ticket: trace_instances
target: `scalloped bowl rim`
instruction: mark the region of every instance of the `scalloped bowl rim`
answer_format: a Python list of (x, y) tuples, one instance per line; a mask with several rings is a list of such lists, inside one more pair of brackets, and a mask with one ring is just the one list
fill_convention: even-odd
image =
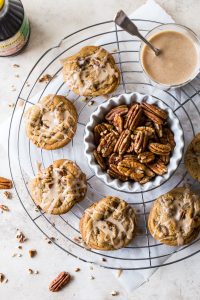
[[(122, 94), (118, 96), (113, 97), (99, 105), (95, 111), (91, 114), (90, 119), (85, 128), (84, 143), (85, 148), (84, 152), (86, 156), (90, 167), (94, 172), (97, 177), (107, 185), (113, 188), (123, 192), (142, 192), (147, 191), (160, 185), (165, 181), (168, 180), (177, 168), (182, 158), (184, 145), (183, 135), (183, 131), (181, 127), (180, 123), (178, 119), (175, 115), (171, 108), (161, 101), (157, 99), (152, 96), (138, 93), (134, 92), (129, 94)], [(176, 144), (171, 157), (168, 166), (168, 172), (162, 176), (157, 175), (154, 180), (148, 182), (142, 185), (137, 182), (133, 182), (129, 181), (123, 182), (118, 179), (114, 179), (109, 176), (106, 172), (102, 171), (100, 167), (96, 162), (94, 158), (92, 153), (95, 148), (93, 130), (94, 126), (102, 121), (107, 112), (112, 108), (119, 105), (124, 104), (130, 104), (134, 102), (140, 102), (144, 101), (150, 104), (154, 104), (168, 112), (168, 122), (173, 133)]]

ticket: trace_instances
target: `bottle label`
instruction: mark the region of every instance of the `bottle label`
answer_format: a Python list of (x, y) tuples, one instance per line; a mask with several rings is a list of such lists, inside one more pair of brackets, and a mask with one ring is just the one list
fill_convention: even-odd
[(27, 42), (29, 37), (30, 31), (30, 27), (28, 18), (25, 15), (21, 26), (18, 32), (12, 37), (4, 41), (1, 41), (0, 44), (0, 56), (7, 56), (12, 55), (16, 53), (22, 49)]

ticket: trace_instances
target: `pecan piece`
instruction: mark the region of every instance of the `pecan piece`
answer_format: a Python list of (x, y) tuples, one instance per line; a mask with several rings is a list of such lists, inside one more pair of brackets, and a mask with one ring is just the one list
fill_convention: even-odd
[(125, 158), (119, 163), (117, 167), (119, 171), (125, 175), (126, 176), (136, 181), (139, 181), (144, 177), (145, 173), (145, 166), (142, 164), (136, 161), (134, 160), (136, 159)]
[(144, 151), (147, 145), (148, 140), (148, 136), (146, 132), (147, 131), (138, 131), (138, 132), (135, 138), (134, 149), (134, 151), (138, 154)]
[(150, 152), (143, 152), (139, 154), (138, 157), (139, 161), (142, 163), (148, 163), (154, 160), (155, 158), (155, 157), (154, 153)]
[(68, 284), (71, 278), (70, 274), (66, 272), (62, 272), (50, 283), (49, 290), (53, 292), (56, 292), (60, 290), (66, 285)]
[(152, 179), (152, 177), (146, 176), (144, 176), (139, 182), (140, 184), (144, 184), (148, 182)]
[(141, 105), (143, 109), (152, 113), (160, 118), (164, 120), (166, 120), (168, 116), (168, 113), (164, 110), (160, 108), (159, 107), (152, 104), (149, 104), (145, 102), (142, 102)]
[(2, 177), (0, 177), (0, 189), (11, 189), (13, 186), (12, 181), (9, 179)]
[(94, 149), (93, 154), (95, 159), (101, 168), (102, 170), (106, 170), (106, 165), (104, 160), (100, 153), (99, 153), (95, 150)]
[(104, 123), (100, 124), (97, 124), (94, 128), (94, 136), (95, 142), (98, 146), (98, 144), (100, 141), (100, 139), (108, 133), (108, 129), (105, 125)]
[(172, 132), (169, 128), (164, 129), (166, 130), (166, 136), (167, 140), (170, 145), (172, 150), (173, 150), (176, 144), (175, 143), (174, 136)]
[(112, 109), (111, 110), (111, 111), (107, 113), (107, 115), (105, 117), (106, 120), (109, 121), (113, 121), (113, 120), (116, 114), (117, 115), (125, 115), (128, 111), (128, 107), (125, 105), (121, 105), (116, 107)]
[(111, 164), (109, 169), (107, 171), (108, 174), (112, 177), (116, 179), (118, 179), (122, 181), (127, 181), (128, 179), (128, 177), (126, 176), (118, 170), (117, 166), (113, 164)]
[(149, 138), (150, 137), (152, 138), (154, 136), (155, 132), (154, 128), (147, 126), (139, 126), (141, 127), (137, 127), (134, 131), (134, 134), (137, 134), (139, 131), (146, 132)]
[(118, 132), (121, 133), (123, 130), (123, 118), (119, 115), (115, 115), (114, 119), (113, 120), (113, 124)]
[(130, 145), (126, 152), (129, 153), (135, 152), (134, 151), (135, 145), (133, 141), (131, 141)]
[(151, 112), (147, 110), (144, 109), (143, 111), (146, 116), (155, 123), (159, 124), (160, 125), (164, 124), (164, 123), (163, 119), (160, 118)]
[(154, 124), (156, 131), (157, 134), (159, 138), (162, 138), (163, 136), (163, 126), (160, 124), (154, 123)]
[(128, 128), (129, 130), (133, 130), (137, 127), (141, 120), (142, 114), (142, 110), (139, 104), (133, 104), (131, 108), (130, 109), (127, 114), (127, 118), (125, 123), (124, 128)]
[(100, 143), (97, 148), (97, 150), (100, 154), (101, 152), (102, 157), (108, 157), (113, 151), (117, 141), (118, 135), (116, 135), (113, 131), (109, 133), (105, 136), (105, 137), (101, 139)]
[(122, 156), (119, 155), (115, 153), (112, 153), (114, 154), (110, 154), (112, 155), (110, 156), (108, 161), (109, 165), (113, 164), (116, 165), (122, 160)]
[(170, 155), (168, 154), (166, 155), (160, 155), (160, 158), (162, 162), (166, 165), (168, 164), (170, 159)]
[(131, 140), (131, 132), (128, 130), (124, 130), (120, 135), (118, 140), (114, 148), (114, 152), (116, 152), (120, 154), (121, 155), (125, 153), (129, 147)]
[(154, 153), (158, 155), (164, 155), (169, 154), (171, 150), (171, 146), (168, 144), (154, 143), (150, 143), (149, 146), (149, 150)]
[(158, 161), (154, 163), (148, 164), (147, 165), (152, 171), (158, 175), (162, 175), (166, 173), (167, 172), (167, 168), (165, 164), (160, 160), (158, 160)]

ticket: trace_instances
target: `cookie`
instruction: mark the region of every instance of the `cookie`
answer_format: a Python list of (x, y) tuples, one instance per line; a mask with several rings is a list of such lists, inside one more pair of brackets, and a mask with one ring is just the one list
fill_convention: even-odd
[(80, 230), (83, 240), (87, 246), (94, 249), (103, 250), (114, 250), (122, 248), (129, 244), (132, 240), (135, 234), (136, 228), (136, 219), (134, 209), (130, 206), (124, 201), (116, 197), (108, 196), (93, 204), (87, 209), (85, 211), (80, 221)]
[(30, 183), (30, 189), (31, 195), (36, 205), (37, 205), (44, 211), (50, 214), (63, 214), (70, 210), (76, 203), (82, 201), (86, 193), (87, 189), (87, 184), (85, 175), (81, 170), (74, 162), (69, 160), (62, 159), (54, 161), (52, 165), (45, 169), (40, 169), (38, 173), (34, 179)]
[(90, 96), (94, 97), (102, 95), (106, 95), (114, 91), (118, 87), (120, 79), (120, 73), (118, 68), (115, 63), (114, 58), (104, 49), (100, 47), (96, 46), (86, 46), (81, 49), (78, 53), (68, 58), (63, 61), (63, 72), (64, 80), (69, 88), (76, 94), (84, 96)]
[(185, 165), (187, 170), (192, 177), (200, 182), (200, 133), (198, 133), (189, 145), (186, 152), (184, 160)]
[(52, 150), (60, 148), (64, 146), (70, 142), (74, 135), (76, 131), (78, 118), (76, 110), (72, 102), (71, 102), (63, 96), (59, 95), (48, 95), (39, 102), (31, 107), (26, 114), (26, 133), (29, 138), (37, 147), (42, 148), (48, 150)]
[(172, 246), (178, 246), (190, 243), (196, 238), (200, 230), (200, 197), (192, 192), (189, 188), (179, 187), (159, 197), (154, 203), (151, 209), (150, 214), (148, 220), (148, 224), (149, 230), (154, 239), (158, 240), (162, 243)]

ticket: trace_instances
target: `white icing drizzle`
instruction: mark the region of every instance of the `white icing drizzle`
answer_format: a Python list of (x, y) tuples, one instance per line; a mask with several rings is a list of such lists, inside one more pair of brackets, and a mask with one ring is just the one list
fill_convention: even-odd
[[(98, 233), (101, 232), (103, 233), (104, 237), (103, 236), (104, 241), (112, 245), (113, 248), (118, 249), (124, 246), (125, 239), (131, 240), (133, 236), (133, 232), (135, 228), (135, 218), (133, 208), (125, 206), (121, 207), (120, 202), (117, 208), (111, 206), (104, 202), (97, 203), (97, 207), (88, 208), (85, 212), (90, 217), (86, 230), (86, 244), (88, 244), (93, 235), (96, 235), (98, 239)], [(109, 216), (106, 217), (106, 209)]]
[[(163, 240), (168, 238), (170, 233), (170, 226), (171, 228), (173, 223), (175, 226), (175, 231), (177, 243), (180, 246), (184, 244), (184, 238), (190, 233), (193, 223), (193, 218), (199, 214), (200, 207), (199, 200), (198, 196), (192, 193), (189, 188), (185, 188), (185, 189), (182, 195), (180, 194), (175, 196), (170, 199), (168, 194), (160, 197), (159, 200), (163, 214), (160, 210), (160, 217), (156, 225), (152, 234), (153, 237), (160, 236)], [(163, 237), (163, 235), (160, 231), (162, 226), (165, 227), (167, 232), (166, 237)], [(192, 209), (193, 217), (189, 213), (188, 215), (187, 211)], [(168, 202), (171, 201), (171, 203)]]
[[(80, 95), (84, 94), (86, 90), (93, 90), (95, 84), (101, 85), (105, 82), (112, 83), (112, 77), (118, 78), (119, 74), (118, 73), (108, 60), (108, 52), (105, 56), (105, 49), (99, 48), (96, 52), (88, 56), (78, 60), (67, 61), (63, 64), (69, 64), (78, 63), (79, 68), (75, 70), (68, 68), (64, 76), (66, 83), (71, 89), (78, 89)], [(100, 58), (99, 57), (102, 51), (104, 56)], [(84, 69), (83, 67), (85, 63), (87, 65)]]
[[(36, 178), (40, 184), (34, 188), (33, 193), (33, 199), (41, 199), (41, 202), (39, 203), (40, 207), (50, 213), (55, 209), (53, 208), (68, 205), (71, 201), (75, 202), (80, 200), (80, 198), (83, 198), (85, 194), (87, 186), (85, 178), (82, 172), (78, 166), (71, 161), (65, 160), (62, 165), (58, 168), (51, 166), (48, 169), (40, 171), (37, 175)], [(71, 173), (69, 169), (68, 164), (72, 164), (74, 168), (74, 173)]]

